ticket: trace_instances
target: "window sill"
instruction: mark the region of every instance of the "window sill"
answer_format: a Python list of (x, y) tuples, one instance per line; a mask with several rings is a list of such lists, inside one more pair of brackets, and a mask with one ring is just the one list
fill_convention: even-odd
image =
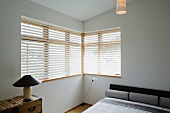
[(77, 75), (72, 75), (64, 76), (56, 78), (47, 78), (39, 79), (43, 82), (47, 82), (61, 79), (73, 77), (82, 75), (84, 74), (75, 74)]
[(77, 76), (84, 75), (97, 76), (103, 76), (108, 77), (121, 78), (121, 75), (107, 75), (97, 74), (93, 74), (83, 73), (85, 74), (80, 74), (72, 75), (64, 76), (56, 78), (47, 78), (39, 79), (43, 82), (47, 82), (56, 80), (68, 78)]
[(103, 76), (108, 77), (121, 78), (121, 75), (120, 74), (110, 75), (97, 74), (93, 74), (86, 73), (82, 74), (84, 75), (97, 76)]

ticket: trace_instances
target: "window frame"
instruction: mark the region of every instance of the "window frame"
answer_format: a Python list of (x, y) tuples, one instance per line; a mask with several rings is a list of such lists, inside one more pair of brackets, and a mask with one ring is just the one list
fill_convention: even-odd
[[(102, 38), (102, 36), (103, 34), (112, 33), (120, 32), (120, 41), (115, 41), (115, 43), (119, 43), (121, 47), (121, 30), (120, 28), (115, 28), (113, 29), (105, 30), (93, 32), (85, 33), (84, 39), (86, 36), (98, 35), (98, 42), (94, 43), (92, 43), (90, 44), (97, 45), (98, 43), (98, 73), (92, 74), (94, 73), (88, 73), (84, 72), (85, 75), (90, 75), (103, 76), (112, 77), (121, 78), (121, 71), (120, 74), (105, 74), (101, 73), (100, 67), (101, 67), (100, 65), (101, 61), (99, 61), (99, 60), (101, 56), (101, 52), (102, 44), (106, 44), (107, 45), (112, 44), (112, 42), (110, 43), (101, 42)], [(86, 45), (84, 41), (84, 43), (84, 53), (85, 51), (85, 47)], [(120, 63), (120, 71), (121, 69), (121, 62)], [(121, 48), (120, 49), (120, 53), (121, 55)], [(121, 60), (121, 56), (120, 55), (120, 60)], [(114, 41), (113, 42), (114, 44)]]
[[(86, 47), (85, 40), (85, 36), (95, 35), (97, 34), (99, 38), (100, 41), (100, 39), (102, 34), (109, 33), (117, 32), (121, 32), (120, 29), (121, 28), (117, 28), (106, 30), (94, 32), (82, 33), (69, 30), (56, 27), (46, 24), (44, 24), (40, 22), (31, 21), (27, 19), (21, 19), (21, 23), (24, 23), (33, 25), (43, 27), (43, 35), (42, 40), (40, 40), (34, 36), (30, 37), (32, 36), (21, 35), (21, 40), (33, 40), (39, 42), (39, 41), (41, 42), (45, 42), (45, 40), (52, 40), (54, 39), (50, 39), (49, 36), (48, 32), (50, 29), (59, 31), (64, 32), (65, 32), (66, 35), (65, 35), (66, 40), (69, 40), (69, 35), (71, 34), (81, 36), (81, 42), (79, 46), (82, 48), (80, 49), (81, 55), (81, 73), (79, 73), (71, 75), (64, 75), (60, 77), (52, 78), (44, 78), (39, 80), (42, 80), (44, 82), (48, 81), (61, 79), (64, 78), (73, 77), (71, 76), (85, 75), (102, 76), (113, 77), (120, 78), (121, 76), (121, 74), (111, 75), (104, 74), (98, 73), (99, 74), (86, 73), (84, 69), (85, 65), (84, 67), (85, 57), (84, 59), (85, 53), (85, 45)], [(46, 42), (44, 48), (46, 50), (48, 50), (49, 46)], [(100, 55), (101, 49), (100, 45), (98, 42), (99, 51), (98, 51)], [(74, 42), (69, 42), (70, 45), (69, 46), (77, 44)], [(69, 48), (65, 50), (68, 50), (70, 48), (66, 45), (65, 48)], [(62, 43), (64, 41), (57, 41)], [(66, 67), (67, 69), (64, 70), (67, 70), (68, 68), (66, 65), (65, 69)], [(49, 61), (47, 59), (46, 61), (47, 63)], [(48, 63), (47, 64), (45, 67), (47, 66), (48, 68)], [(69, 62), (68, 60), (67, 64)], [(48, 71), (47, 69), (46, 71)], [(121, 44), (121, 41), (120, 42)]]
[[(48, 51), (48, 49), (51, 43), (52, 45), (53, 43), (57, 45), (57, 43), (64, 43), (61, 45), (65, 45), (65, 57), (66, 55), (65, 59), (68, 61), (65, 61), (65, 66), (66, 64), (64, 71), (65, 69), (65, 74), (69, 69), (69, 58), (68, 60), (69, 54), (69, 50), (70, 46), (75, 46), (80, 47), (80, 55), (82, 51), (81, 50), (81, 33), (76, 32), (72, 31), (59, 28), (48, 25), (43, 24), (36, 22), (30, 21), (26, 19), (21, 19), (21, 23), (24, 23), (29, 25), (38, 26), (43, 28), (43, 36), (41, 38), (36, 36), (25, 35), (21, 34), (21, 41), (27, 41), (40, 42), (44, 42), (44, 51)], [(65, 41), (52, 39), (49, 37), (49, 33), (48, 31), (50, 30), (54, 30), (62, 32), (66, 33), (65, 34)], [(37, 79), (39, 79), (43, 81), (43, 82), (48, 81), (55, 80), (63, 78), (66, 78), (79, 75), (82, 75), (82, 70), (81, 68), (80, 73), (74, 74), (70, 74), (68, 75), (66, 74), (62, 76), (58, 77), (57, 76), (53, 78), (47, 77), (49, 76), (44, 76), (43, 78), (38, 78), (37, 76)], [(73, 35), (80, 36), (80, 43), (77, 43), (69, 41), (69, 35)], [(49, 74), (48, 68), (49, 70), (48, 64), (49, 66), (49, 58), (48, 60), (49, 54), (46, 58), (45, 56), (44, 62), (46, 62), (44, 68), (45, 66), (44, 74), (47, 75), (48, 72)], [(80, 56), (80, 60), (81, 62), (81, 58)], [(22, 56), (21, 57), (22, 59)]]

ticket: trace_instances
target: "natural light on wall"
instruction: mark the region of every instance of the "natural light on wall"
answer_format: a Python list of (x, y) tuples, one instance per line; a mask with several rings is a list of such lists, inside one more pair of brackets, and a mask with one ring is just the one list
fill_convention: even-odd
[(123, 15), (121, 14), (126, 14), (126, 0), (117, 0), (117, 3), (116, 14)]

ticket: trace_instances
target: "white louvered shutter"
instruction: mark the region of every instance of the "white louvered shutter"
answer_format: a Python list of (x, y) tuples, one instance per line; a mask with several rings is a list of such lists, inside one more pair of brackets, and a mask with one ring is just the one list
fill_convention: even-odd
[(98, 35), (93, 35), (89, 36), (85, 36), (84, 42), (85, 44), (85, 49), (84, 64), (84, 72), (90, 74), (98, 74)]
[(107, 33), (102, 35), (101, 44), (100, 42), (101, 46), (101, 54), (100, 61), (101, 63), (100, 62), (101, 67), (100, 68), (101, 72), (100, 72), (101, 74), (110, 75), (120, 75), (121, 73), (121, 53), (120, 32), (117, 32), (113, 33)]
[(81, 64), (81, 36), (76, 35), (72, 34), (70, 34), (70, 42), (69, 55), (69, 59), (70, 57), (69, 62), (69, 71), (70, 75), (80, 74), (81, 72), (81, 67), (82, 69)]
[(65, 69), (66, 65), (65, 52), (66, 54), (65, 47), (65, 39), (66, 35), (65, 32), (63, 32), (55, 30), (49, 29), (49, 38), (50, 42), (49, 40), (48, 51), (48, 64), (49, 62), (48, 67), (49, 67), (48, 70), (48, 78), (58, 78), (66, 75)]
[[(21, 23), (21, 32), (22, 38), (29, 39), (27, 38), (31, 37), (31, 40), (21, 40), (21, 76), (29, 74), (35, 76), (35, 77), (39, 77), (44, 76), (45, 72), (45, 54), (44, 47), (45, 43), (40, 41), (34, 41), (34, 39), (42, 39), (43, 37), (43, 28), (41, 27), (28, 24), (24, 23)], [(36, 38), (33, 38), (34, 37)]]
[(120, 75), (121, 73), (121, 39), (120, 32), (113, 32), (105, 33), (101, 32), (103, 33), (95, 33), (98, 35), (91, 35), (85, 36), (85, 55), (84, 72), (88, 74), (92, 74), (107, 75), (111, 76)]
[(32, 23), (26, 23), (22, 22), (21, 25), (21, 76), (23, 76), (29, 74), (39, 79), (50, 79), (79, 74), (81, 74), (81, 36), (77, 34), (76, 35), (66, 31), (62, 31), (57, 29), (52, 29), (47, 26), (39, 25)]

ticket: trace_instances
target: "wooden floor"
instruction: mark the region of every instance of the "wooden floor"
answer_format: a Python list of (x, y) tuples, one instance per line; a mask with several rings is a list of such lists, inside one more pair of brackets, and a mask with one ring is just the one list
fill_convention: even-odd
[(81, 113), (90, 107), (91, 105), (86, 104), (84, 105), (80, 105), (72, 109), (67, 112), (64, 113)]

